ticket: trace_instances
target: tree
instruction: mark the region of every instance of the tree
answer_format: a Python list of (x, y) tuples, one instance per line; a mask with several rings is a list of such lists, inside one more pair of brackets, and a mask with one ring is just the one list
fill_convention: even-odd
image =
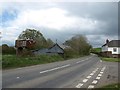
[(77, 35), (73, 37), (69, 40), (68, 40), (63, 44), (70, 46), (72, 49), (73, 47), (73, 49), (76, 53), (77, 54), (81, 55), (85, 55), (89, 54), (89, 49), (90, 51), (91, 46), (88, 42), (86, 37), (82, 35)]
[(2, 54), (15, 54), (16, 53), (16, 49), (15, 51), (14, 47), (10, 47), (6, 44), (3, 44), (2, 47)]
[(54, 43), (51, 39), (48, 38), (47, 41), (47, 47), (51, 47)]
[(47, 47), (47, 42), (43, 35), (42, 36), (42, 32), (41, 34), (38, 30), (32, 29), (27, 29), (21, 33), (18, 37), (18, 39), (24, 39), (24, 40), (28, 39), (32, 39), (36, 41), (36, 43), (33, 49), (38, 49)]

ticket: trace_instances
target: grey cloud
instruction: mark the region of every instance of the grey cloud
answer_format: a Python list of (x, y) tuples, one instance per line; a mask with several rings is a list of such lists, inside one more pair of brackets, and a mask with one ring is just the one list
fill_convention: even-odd
[[(69, 12), (69, 15), (78, 17), (87, 18), (94, 20), (100, 21), (102, 24), (102, 22), (107, 24), (105, 25), (103, 25), (101, 24), (97, 26), (96, 30), (87, 30), (89, 31), (80, 30), (80, 28), (73, 28), (65, 29), (61, 31), (53, 30), (48, 28), (38, 27), (33, 27), (41, 31), (46, 38), (51, 38), (55, 43), (55, 41), (57, 38), (59, 43), (63, 43), (65, 40), (69, 39), (73, 36), (77, 34), (82, 34), (87, 36), (91, 44), (96, 47), (96, 46), (100, 46), (105, 43), (102, 42), (104, 42), (102, 37), (100, 36), (103, 36), (105, 40), (106, 38), (104, 36), (106, 36), (113, 37), (118, 35), (118, 3), (116, 2), (61, 2), (57, 3), (28, 3), (27, 6), (23, 6), (26, 4), (22, 3), (19, 5), (24, 7), (21, 7), (24, 9), (25, 7), (33, 9), (33, 8), (36, 9), (49, 8), (53, 7), (60, 8)], [(89, 35), (93, 35), (93, 39), (92, 37), (90, 41)], [(114, 37), (113, 39), (115, 39)], [(97, 40), (98, 39), (100, 40)]]

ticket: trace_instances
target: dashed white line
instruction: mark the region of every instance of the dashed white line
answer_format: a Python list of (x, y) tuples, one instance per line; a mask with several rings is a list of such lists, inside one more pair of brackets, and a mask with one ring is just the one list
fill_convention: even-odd
[(101, 71), (103, 72), (106, 68), (107, 67), (103, 67)]
[(94, 88), (94, 85), (89, 85), (88, 88), (91, 89), (89, 88)]
[(75, 87), (80, 88), (84, 85), (81, 83), (79, 84)]
[[(94, 85), (98, 83), (98, 80), (100, 80), (101, 77), (102, 75), (104, 70), (105, 70), (106, 67), (103, 67), (102, 69), (98, 75), (95, 80), (93, 80), (92, 84), (88, 86), (88, 88), (94, 88), (95, 87)], [(90, 79), (92, 77), (92, 75), (94, 75), (99, 70), (99, 68), (96, 68), (94, 71), (92, 71), (92, 73), (89, 76), (86, 77), (87, 79), (85, 79), (83, 80), (83, 83), (86, 83), (88, 81), (88, 79)], [(81, 83), (76, 86), (77, 88), (79, 88), (84, 85)], [(93, 85), (92, 85), (93, 84)]]
[(101, 77), (97, 77), (95, 78), (99, 80), (100, 78)]
[(103, 72), (104, 70), (105, 69), (100, 70)]
[(70, 66), (70, 64), (68, 64), (60, 67), (58, 67), (51, 69), (39, 72), (42, 73), (48, 72), (52, 71), (63, 68)]
[(102, 74), (98, 74), (98, 76), (102, 76)]
[(96, 71), (91, 72), (94, 73), (96, 73)]
[(95, 74), (93, 73), (90, 74), (91, 76)]
[(85, 77), (88, 78), (88, 79), (92, 77), (90, 76)]
[(91, 83), (93, 84), (97, 84), (97, 82), (99, 81), (95, 80)]
[(18, 79), (21, 77), (16, 77)]
[(81, 61), (77, 61), (79, 62), (75, 62), (78, 63), (83, 62)]
[(84, 79), (83, 81), (84, 83), (88, 81), (88, 79)]
[(99, 72), (102, 74), (103, 74), (103, 72)]

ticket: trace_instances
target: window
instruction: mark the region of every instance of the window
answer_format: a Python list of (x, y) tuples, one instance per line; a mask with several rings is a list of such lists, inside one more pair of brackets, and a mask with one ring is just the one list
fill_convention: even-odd
[(22, 44), (22, 46), (26, 46), (26, 41), (23, 41)]
[(113, 52), (116, 52), (118, 50), (115, 48), (113, 48)]

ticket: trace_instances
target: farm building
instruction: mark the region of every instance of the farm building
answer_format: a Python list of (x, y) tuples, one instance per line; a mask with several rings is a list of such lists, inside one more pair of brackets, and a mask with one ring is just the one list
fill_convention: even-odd
[(33, 47), (35, 45), (35, 41), (33, 40), (17, 40), (15, 41), (16, 55), (22, 55), (22, 53), (23, 53), (25, 49), (29, 49)]
[(33, 53), (36, 55), (40, 55), (44, 54), (49, 55), (53, 55), (57, 54), (63, 56), (64, 54), (64, 50), (61, 46), (56, 43), (57, 44), (55, 44), (51, 47), (50, 48), (46, 48), (38, 50), (34, 50)]

